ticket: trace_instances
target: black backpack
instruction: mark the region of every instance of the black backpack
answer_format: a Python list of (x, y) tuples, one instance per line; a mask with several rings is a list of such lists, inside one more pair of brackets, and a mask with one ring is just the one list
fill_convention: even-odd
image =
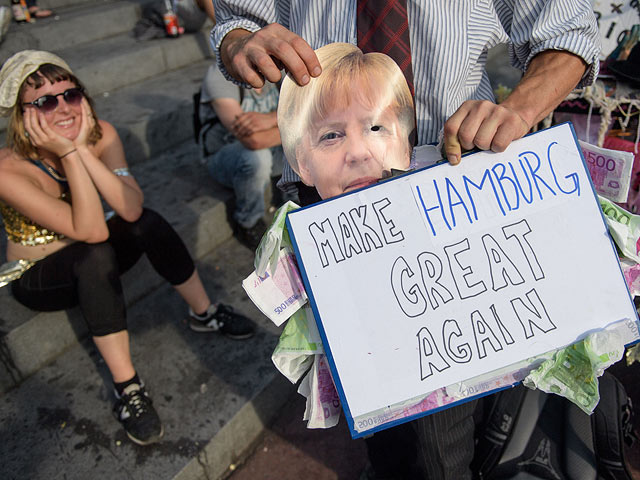
[(606, 372), (599, 380), (600, 401), (591, 417), (565, 398), (518, 385), (487, 398), (483, 408), (481, 428), (476, 429), (476, 446), (472, 469), (479, 479), (488, 480), (508, 479), (529, 480), (545, 479), (562, 480), (633, 480), (624, 459), (624, 444), (631, 446), (635, 439), (632, 421), (632, 404), (622, 384), (612, 375)]
[[(211, 117), (203, 121), (200, 115), (200, 109), (202, 90), (198, 90), (193, 96), (192, 122), (193, 128), (194, 140), (196, 144), (200, 144), (202, 141), (201, 150), (203, 158), (215, 153), (216, 149), (215, 147), (216, 143), (213, 141), (213, 150), (210, 150), (206, 140), (210, 130), (214, 136), (225, 135), (216, 129), (217, 130), (211, 130), (219, 124), (222, 125), (218, 117), (216, 116)], [(240, 89), (240, 102), (242, 102), (243, 94), (243, 89)], [(223, 129), (223, 133), (227, 131), (223, 127), (218, 127)], [(224, 143), (220, 140), (221, 145)]]
[(203, 137), (209, 129), (215, 124), (219, 122), (218, 118), (213, 118), (203, 122), (200, 117), (201, 90), (199, 90), (193, 94), (193, 103), (192, 118), (194, 138), (195, 143), (198, 144), (202, 135)]

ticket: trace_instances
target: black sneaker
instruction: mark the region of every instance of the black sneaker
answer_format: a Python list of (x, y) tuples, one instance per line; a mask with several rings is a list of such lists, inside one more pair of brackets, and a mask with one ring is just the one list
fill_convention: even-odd
[(163, 427), (157, 413), (152, 405), (152, 401), (146, 392), (144, 386), (135, 383), (126, 387), (121, 395), (116, 394), (118, 401), (114, 407), (113, 412), (116, 417), (123, 425), (128, 437), (137, 444), (142, 445), (148, 445), (159, 441), (164, 432)]
[(254, 226), (247, 228), (237, 225), (236, 230), (236, 237), (242, 244), (255, 251), (258, 246), (268, 227), (263, 219), (259, 219)]
[(254, 335), (255, 328), (251, 320), (239, 313), (235, 313), (232, 307), (220, 303), (215, 310), (211, 313), (215, 306), (210, 306), (208, 311), (202, 316), (197, 315), (190, 309), (189, 314), (190, 320), (189, 325), (191, 329), (197, 332), (211, 332), (218, 331), (230, 338), (235, 339), (247, 339)]

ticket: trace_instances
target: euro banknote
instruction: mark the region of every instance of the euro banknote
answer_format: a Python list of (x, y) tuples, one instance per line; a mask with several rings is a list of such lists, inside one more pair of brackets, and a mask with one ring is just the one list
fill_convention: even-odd
[(597, 193), (617, 203), (623, 203), (627, 201), (633, 164), (635, 158), (634, 153), (602, 148), (595, 146), (583, 141), (579, 141), (594, 187)]

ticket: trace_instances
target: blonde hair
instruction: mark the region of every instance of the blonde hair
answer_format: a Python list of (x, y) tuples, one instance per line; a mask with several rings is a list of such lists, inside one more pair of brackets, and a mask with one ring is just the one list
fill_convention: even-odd
[[(281, 87), (277, 115), (277, 119), (284, 153), (292, 169), (299, 174), (297, 152), (299, 144), (315, 123), (337, 108), (345, 108), (355, 99), (370, 107), (392, 108), (397, 116), (403, 134), (409, 147), (409, 138), (415, 128), (415, 119), (413, 99), (405, 78), (399, 66), (387, 55), (380, 53), (364, 53), (356, 46), (346, 43), (332, 43), (316, 50), (315, 52), (322, 67), (322, 74), (304, 86), (299, 86), (289, 73), (284, 79)], [(354, 85), (361, 87), (361, 91), (354, 89)]]
[[(66, 69), (60, 66), (46, 63), (39, 66), (37, 70), (28, 76), (23, 82), (18, 90), (17, 97), (15, 104), (11, 109), (9, 121), (7, 129), (7, 146), (23, 158), (28, 158), (35, 159), (39, 157), (36, 147), (32, 145), (26, 133), (24, 125), (23, 107), (21, 100), (24, 94), (25, 90), (29, 87), (36, 89), (44, 85), (44, 78), (53, 83), (64, 81), (69, 81), (85, 91), (80, 81), (70, 72)], [(102, 130), (98, 122), (92, 99), (85, 93), (85, 97), (90, 105), (91, 114), (95, 120), (95, 124), (89, 136), (89, 143), (94, 144), (102, 138)]]

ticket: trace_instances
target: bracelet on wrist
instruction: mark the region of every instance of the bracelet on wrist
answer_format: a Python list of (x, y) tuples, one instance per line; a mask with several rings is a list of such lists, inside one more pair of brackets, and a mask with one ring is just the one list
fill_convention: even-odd
[(59, 157), (61, 159), (71, 154), (72, 153), (76, 152), (78, 150), (75, 148), (73, 149)]

